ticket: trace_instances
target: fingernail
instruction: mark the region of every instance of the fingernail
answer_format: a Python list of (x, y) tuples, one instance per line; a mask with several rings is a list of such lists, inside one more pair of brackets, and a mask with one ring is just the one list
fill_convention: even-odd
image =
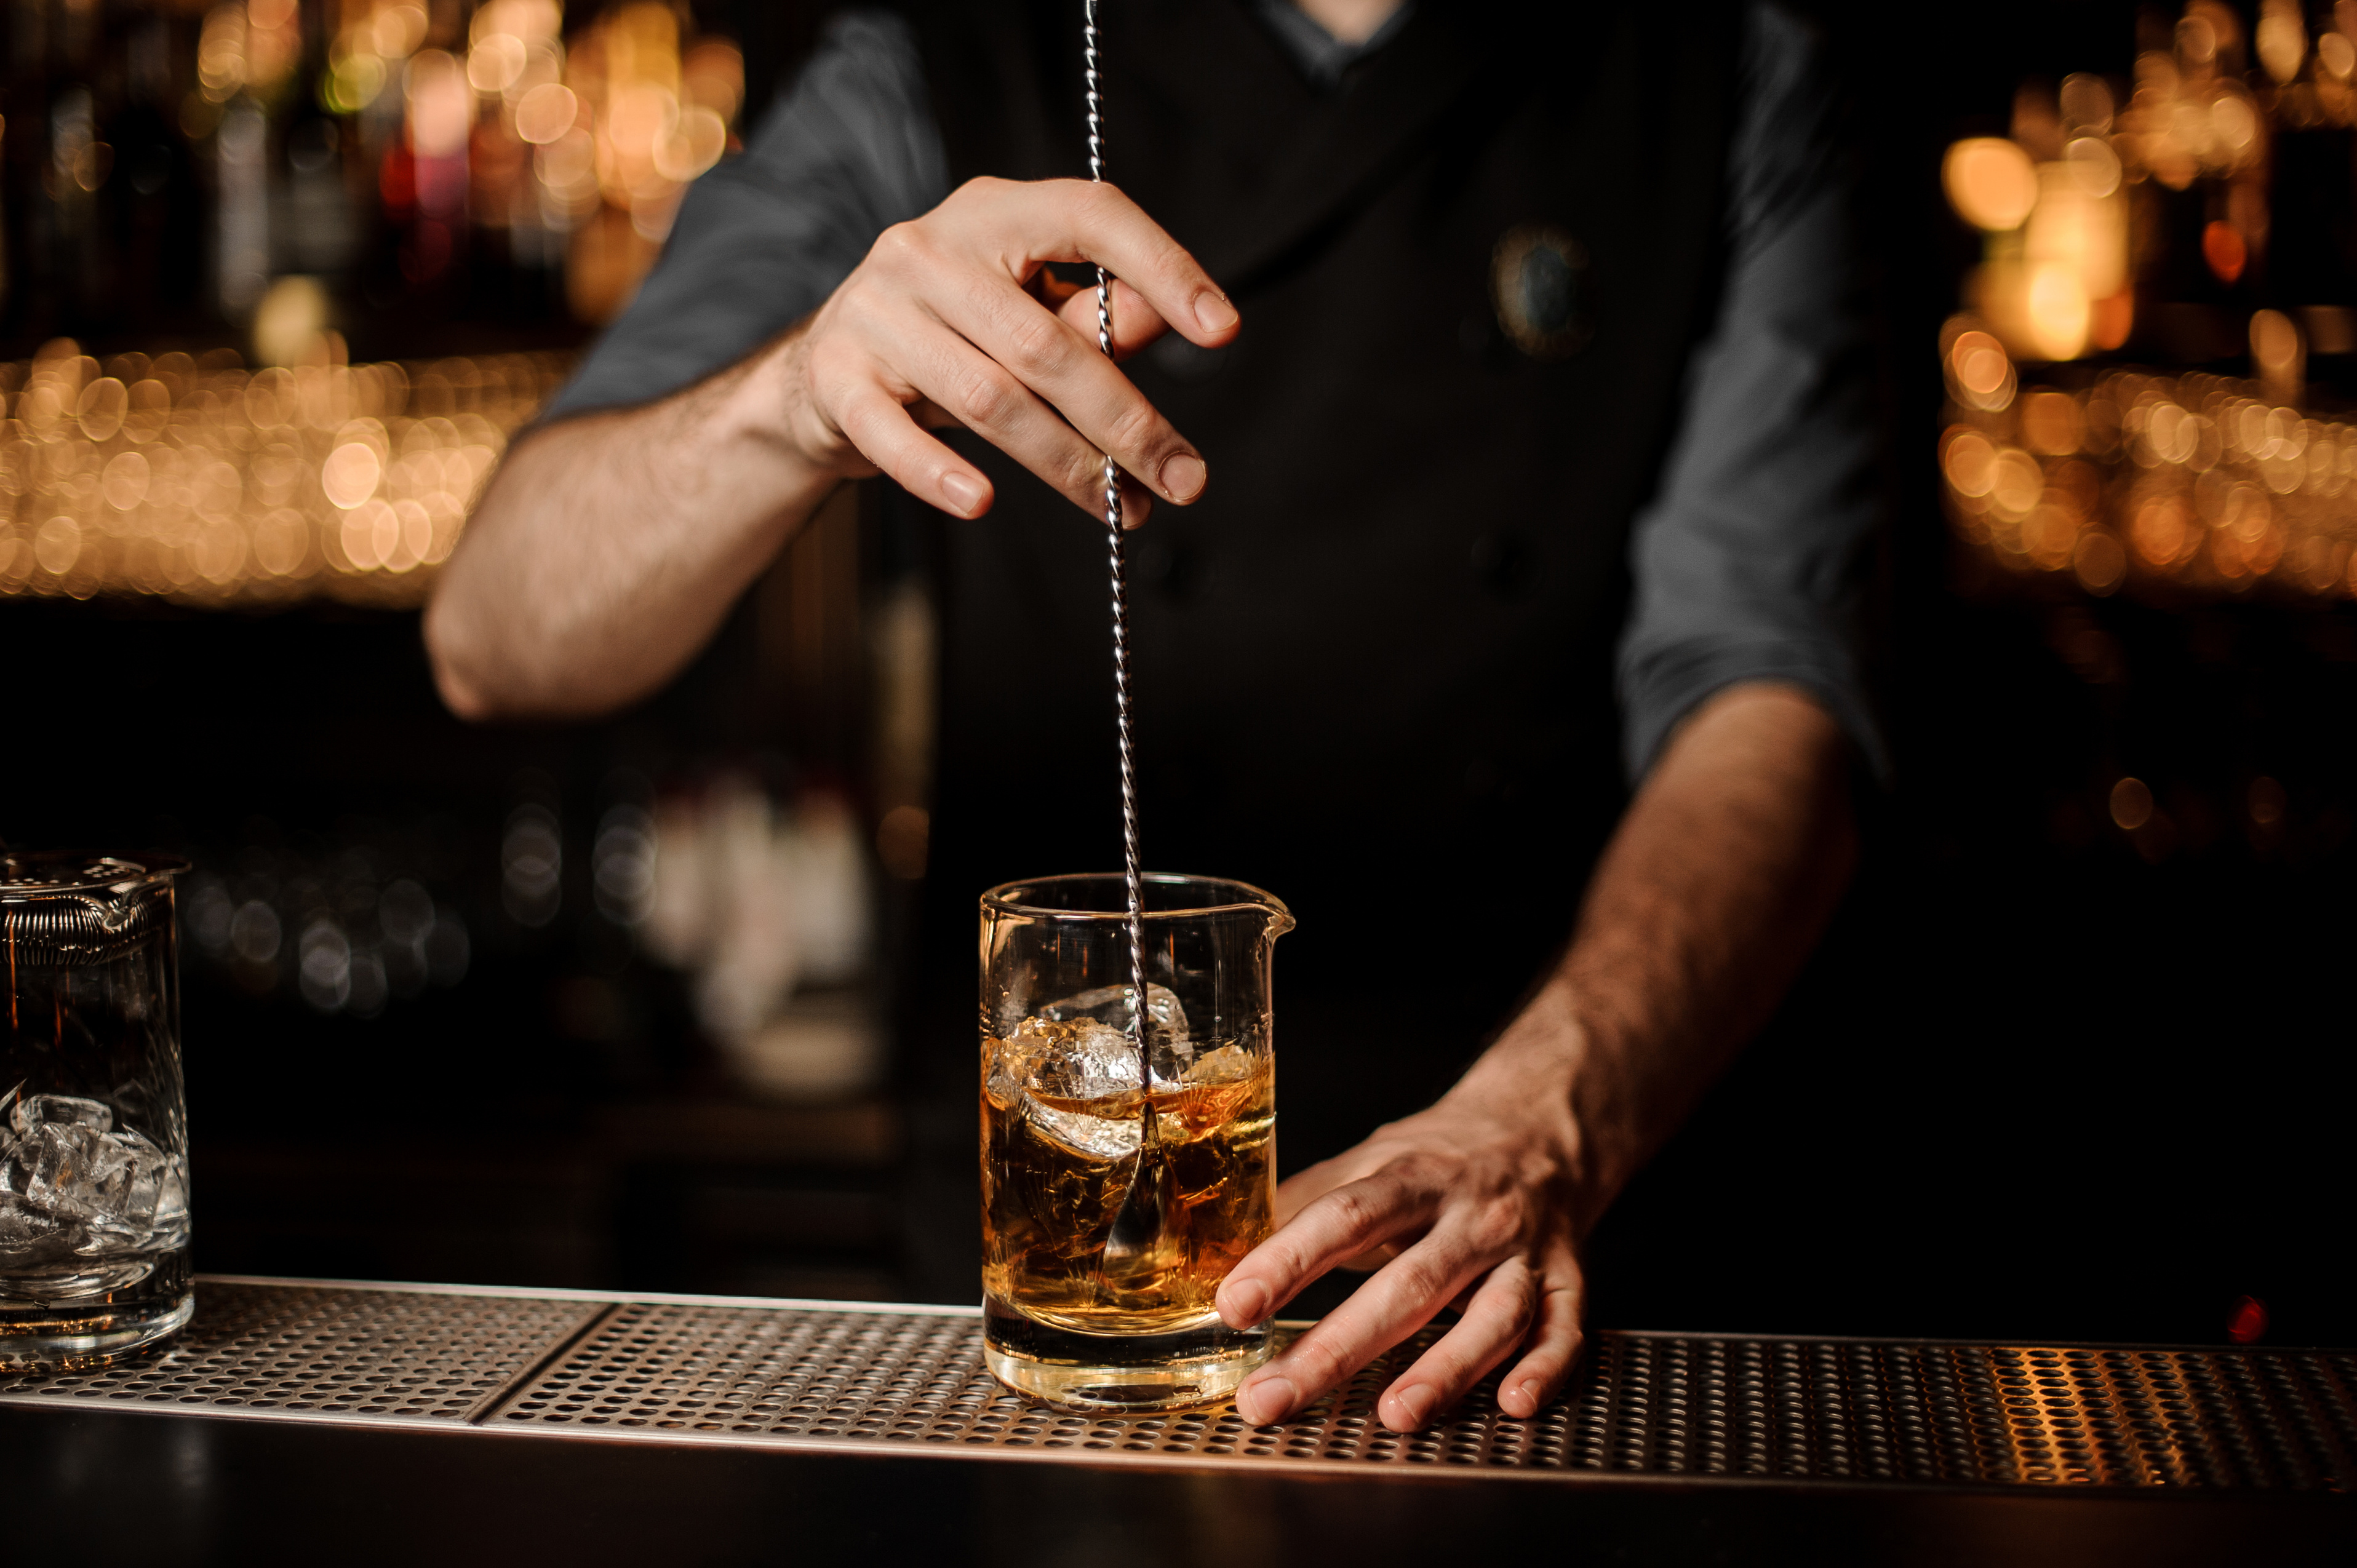
[(1405, 1430), (1414, 1430), (1421, 1427), (1430, 1414), (1437, 1402), (1435, 1391), (1426, 1385), (1415, 1385), (1396, 1393), (1394, 1397), (1394, 1407), (1403, 1419)]
[(1253, 1425), (1271, 1424), (1283, 1419), (1292, 1409), (1297, 1395), (1293, 1384), (1281, 1375), (1270, 1375), (1251, 1383), (1239, 1391), (1237, 1401), (1239, 1412)]
[(981, 484), (972, 476), (963, 472), (952, 471), (944, 475), (939, 483), (942, 491), (959, 512), (971, 512), (980, 504), (984, 493)]
[(1535, 1410), (1540, 1402), (1542, 1393), (1542, 1385), (1539, 1380), (1530, 1378), (1519, 1385), (1519, 1391)]
[(1204, 486), (1207, 477), (1207, 467), (1200, 458), (1190, 454), (1180, 453), (1166, 460), (1159, 470), (1158, 481), (1165, 494), (1176, 500), (1183, 501), (1192, 499)]
[(1235, 325), (1239, 319), (1238, 311), (1222, 296), (1213, 292), (1197, 295), (1194, 307), (1200, 326), (1207, 332), (1223, 332)]
[(1256, 1281), (1232, 1283), (1221, 1293), (1227, 1300), (1222, 1315), (1236, 1328), (1249, 1327), (1261, 1322), (1269, 1313), (1271, 1294), (1265, 1285)]

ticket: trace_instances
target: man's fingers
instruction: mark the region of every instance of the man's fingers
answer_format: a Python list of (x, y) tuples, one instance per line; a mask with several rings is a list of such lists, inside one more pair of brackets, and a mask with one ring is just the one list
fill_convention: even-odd
[[(1116, 279), (1111, 286), (1111, 320), (1114, 360), (1125, 360), (1160, 338), (1170, 327), (1138, 292)], [(1088, 286), (1056, 306), (1058, 315), (1086, 339), (1096, 343), (1098, 328), (1096, 290)]]
[(1335, 1387), (1427, 1323), (1467, 1282), (1498, 1260), (1473, 1256), (1460, 1236), (1434, 1234), (1413, 1247), (1372, 1277), (1337, 1310), (1244, 1380), (1235, 1395), (1238, 1412), (1256, 1425), (1280, 1421)]
[(1378, 1402), (1378, 1416), (1394, 1432), (1418, 1430), (1437, 1413), (1451, 1406), (1487, 1372), (1523, 1342), (1530, 1326), (1539, 1291), (1538, 1281), (1525, 1259), (1514, 1255), (1499, 1263), (1469, 1295), (1459, 1321), (1393, 1383)]
[[(1010, 281), (979, 277), (968, 287), (931, 301), (942, 322), (1063, 417), (1083, 440), (1114, 456), (1120, 467), (1157, 492), (1181, 505), (1195, 499), (1208, 478), (1204, 460), (1118, 368), (1102, 355), (1093, 338)], [(932, 393), (956, 413), (960, 404)]]
[(1354, 1169), (1339, 1158), (1321, 1161), (1281, 1181), (1275, 1192), (1274, 1216), (1275, 1228), (1282, 1230), (1312, 1202), (1356, 1177)]
[[(1103, 456), (1005, 368), (962, 338), (935, 327), (915, 342), (902, 345), (898, 357), (909, 379), (928, 402), (1003, 450), (1091, 514), (1102, 516), (1103, 506)], [(1144, 519), (1145, 508), (1133, 504), (1146, 499), (1133, 486), (1125, 485), (1125, 521), (1134, 526)]]
[(1335, 1188), (1316, 1200), (1237, 1264), (1222, 1283), (1215, 1300), (1223, 1320), (1233, 1327), (1245, 1327), (1265, 1319), (1316, 1278), (1344, 1261), (1369, 1252), (1399, 1232), (1428, 1222), (1438, 1195), (1396, 1173), (1385, 1172)]
[(994, 496), (985, 476), (920, 428), (902, 403), (871, 381), (845, 389), (833, 413), (834, 422), (859, 453), (913, 496), (955, 516), (971, 519), (987, 512)]
[(1556, 1394), (1575, 1360), (1582, 1342), (1584, 1280), (1577, 1261), (1566, 1246), (1548, 1258), (1526, 1352), (1501, 1378), (1498, 1398), (1501, 1409), (1515, 1419), (1530, 1419)]
[(1028, 275), (1032, 264), (1049, 262), (1086, 262), (1099, 264), (1136, 288), (1159, 317), (1190, 339), (1209, 348), (1228, 341), (1240, 323), (1236, 310), (1192, 256), (1114, 185), (1075, 180), (1033, 182), (974, 181), (952, 195), (952, 202), (973, 201), (978, 210), (987, 210), (995, 240), (1012, 276)]

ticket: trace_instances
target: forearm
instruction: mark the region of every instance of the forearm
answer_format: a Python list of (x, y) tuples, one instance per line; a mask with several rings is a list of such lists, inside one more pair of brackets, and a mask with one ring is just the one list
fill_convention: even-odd
[(579, 417), (536, 432), (512, 450), (492, 482), (439, 582), (425, 621), (425, 637), (444, 698), (462, 717), (569, 716), (611, 709), (661, 686), (705, 643), (742, 591), (840, 480), (840, 470), (813, 464), (782, 434), (780, 413), (791, 385), (791, 336), (716, 377), (645, 408)]
[(1477, 1105), (1533, 1105), (1536, 1085), (1565, 1146), (1578, 1229), (1584, 1232), (1768, 1015), (1822, 932), (1854, 865), (1857, 835), (1848, 796), (1848, 743), (1815, 701), (1793, 688), (1755, 683), (1728, 689), (1705, 704), (1679, 729), (1628, 810), (1594, 875), (1567, 953), (1534, 999), (1451, 1094)]

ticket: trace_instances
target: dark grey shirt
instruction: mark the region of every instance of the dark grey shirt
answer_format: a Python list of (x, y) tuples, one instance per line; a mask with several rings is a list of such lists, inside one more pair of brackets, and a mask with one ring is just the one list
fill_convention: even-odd
[[(1830, 104), (1813, 35), (1787, 13), (1760, 0), (1747, 6), (1727, 212), (1731, 267), (1719, 317), (1691, 367), (1682, 423), (1658, 494), (1632, 525), (1633, 605), (1617, 655), (1626, 766), (1641, 777), (1677, 722), (1714, 692), (1751, 679), (1790, 682), (1814, 691), (1879, 769), (1883, 753), (1864, 692), (1851, 628), (1863, 546), (1873, 519), (1871, 415), (1861, 362), (1865, 336), (1847, 224), (1847, 193), (1831, 138)], [(764, 118), (744, 154), (710, 171), (686, 195), (666, 250), (629, 309), (597, 344), (549, 409), (550, 417), (653, 402), (732, 364), (822, 305), (888, 227), (927, 212), (948, 195), (946, 162), (915, 42), (903, 22), (885, 13), (854, 12), (834, 20), (801, 78)], [(1353, 59), (1387, 43), (1406, 8), (1363, 47), (1340, 46), (1286, 0), (1259, 0), (1265, 18), (1314, 82), (1332, 84)]]

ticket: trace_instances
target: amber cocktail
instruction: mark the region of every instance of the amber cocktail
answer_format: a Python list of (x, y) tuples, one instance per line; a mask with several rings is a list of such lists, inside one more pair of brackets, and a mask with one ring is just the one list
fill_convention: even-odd
[(1142, 1030), (1135, 1017), (1121, 877), (1052, 877), (996, 888), (982, 900), (981, 1097), (985, 1355), (993, 1373), (1016, 1390), (1069, 1408), (1143, 1411), (1209, 1403), (1227, 1395), (1269, 1352), (1267, 1327), (1228, 1328), (1212, 1305), (1221, 1280), (1270, 1230), (1275, 1174), (1274, 1062), (1271, 1048), (1270, 961), (1275, 940), (1294, 924), (1280, 901), (1243, 883), (1161, 875), (1146, 878), (1143, 934), (1147, 992)]

